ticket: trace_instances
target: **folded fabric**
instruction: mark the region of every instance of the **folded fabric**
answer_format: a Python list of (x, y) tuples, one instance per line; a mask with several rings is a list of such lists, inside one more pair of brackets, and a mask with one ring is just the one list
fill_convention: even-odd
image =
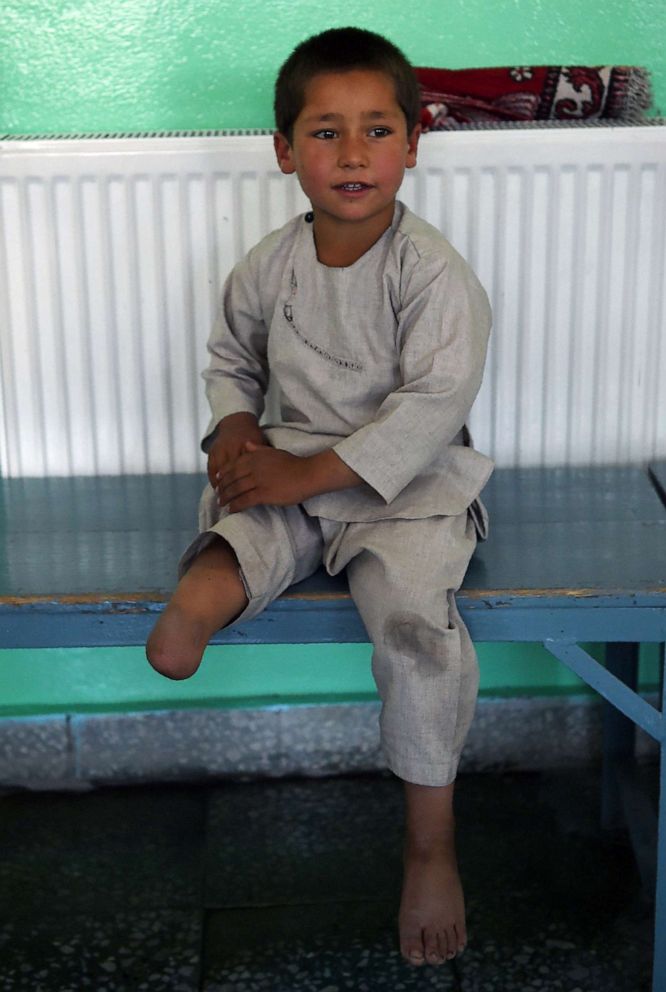
[(640, 123), (651, 103), (650, 75), (645, 68), (624, 66), (570, 67), (548, 66), (522, 66), (455, 70), (419, 67), (415, 69), (421, 90), (421, 122), (423, 130), (455, 130), (470, 124), (485, 122), (489, 125), (513, 121), (551, 121), (620, 120)]

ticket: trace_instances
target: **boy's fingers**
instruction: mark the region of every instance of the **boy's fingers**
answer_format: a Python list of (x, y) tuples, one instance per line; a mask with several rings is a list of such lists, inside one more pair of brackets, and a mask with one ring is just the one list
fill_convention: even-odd
[[(217, 478), (220, 486), (226, 487), (233, 482), (242, 478), (249, 477), (257, 477), (257, 471), (263, 478), (265, 474), (265, 468), (261, 461), (258, 462), (253, 452), (249, 451), (235, 460), (228, 468), (219, 472)], [(255, 450), (261, 450), (260, 446)]]
[(223, 505), (227, 503), (231, 500), (239, 496), (256, 488), (256, 482), (249, 476), (234, 481), (227, 485), (218, 487), (218, 494)]
[(219, 485), (223, 488), (231, 484), (235, 481), (245, 477), (251, 474), (251, 464), (247, 456), (242, 456), (229, 467), (223, 468), (217, 475)]
[(226, 464), (224, 460), (217, 458), (216, 459), (209, 461), (208, 475), (212, 485), (215, 485), (216, 480), (220, 478), (225, 469)]

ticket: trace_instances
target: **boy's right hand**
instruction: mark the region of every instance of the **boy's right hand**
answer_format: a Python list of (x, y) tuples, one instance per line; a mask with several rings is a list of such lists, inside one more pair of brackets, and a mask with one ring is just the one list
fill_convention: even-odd
[(213, 489), (217, 489), (218, 483), (218, 474), (227, 470), (230, 466), (244, 451), (245, 445), (248, 441), (261, 446), (266, 445), (266, 440), (258, 424), (257, 418), (251, 413), (242, 412), (227, 416), (218, 424), (214, 440), (209, 448), (207, 472), (209, 481)]

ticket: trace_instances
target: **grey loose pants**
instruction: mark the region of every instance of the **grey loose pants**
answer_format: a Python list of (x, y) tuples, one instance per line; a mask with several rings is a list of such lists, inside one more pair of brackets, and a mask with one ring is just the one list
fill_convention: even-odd
[(228, 542), (236, 553), (249, 603), (235, 624), (254, 617), (291, 584), (309, 576), (323, 563), (330, 575), (346, 567), (350, 590), (373, 645), (372, 670), (382, 704), (380, 722), (382, 746), (390, 769), (403, 780), (423, 785), (444, 786), (454, 780), (462, 747), (473, 716), (478, 686), (478, 667), (474, 647), (457, 610), (454, 594), (461, 584), (478, 538), (472, 514), (346, 523), (309, 516), (302, 507), (259, 506), (233, 515), (220, 510), (213, 490), (207, 486), (200, 503), (200, 534), (181, 559), (181, 575), (216, 534)]

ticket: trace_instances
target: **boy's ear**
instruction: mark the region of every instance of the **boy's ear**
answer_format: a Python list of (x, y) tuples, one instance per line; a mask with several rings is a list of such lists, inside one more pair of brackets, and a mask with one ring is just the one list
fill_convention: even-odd
[(417, 150), (419, 138), (421, 134), (421, 125), (417, 124), (408, 137), (408, 141), (406, 161), (406, 168), (413, 168), (417, 162)]
[(274, 148), (278, 165), (282, 173), (287, 174), (292, 174), (297, 170), (293, 161), (291, 146), (286, 136), (277, 131), (273, 137)]

